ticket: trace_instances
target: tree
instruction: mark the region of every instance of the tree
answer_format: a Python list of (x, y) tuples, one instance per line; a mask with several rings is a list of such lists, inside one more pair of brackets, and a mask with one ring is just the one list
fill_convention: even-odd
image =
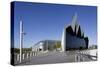
[(54, 44), (54, 49), (62, 48), (61, 47), (61, 42), (56, 42), (55, 46)]
[(61, 42), (57, 42), (56, 46), (57, 48), (61, 48)]

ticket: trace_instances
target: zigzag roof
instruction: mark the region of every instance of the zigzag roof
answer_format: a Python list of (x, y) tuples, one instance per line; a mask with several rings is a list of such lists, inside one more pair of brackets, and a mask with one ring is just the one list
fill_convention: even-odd
[(79, 37), (84, 37), (84, 33), (82, 29), (81, 31), (81, 28), (79, 24), (78, 25), (77, 17), (77, 13), (74, 14), (76, 15), (74, 15), (72, 20), (72, 24), (70, 25), (72, 29), (74, 34)]

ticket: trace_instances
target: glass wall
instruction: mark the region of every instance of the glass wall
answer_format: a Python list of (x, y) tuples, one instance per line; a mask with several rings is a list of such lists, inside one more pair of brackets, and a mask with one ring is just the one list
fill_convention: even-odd
[(78, 38), (77, 36), (73, 36), (66, 32), (66, 49), (75, 49), (86, 48), (86, 44), (84, 38)]

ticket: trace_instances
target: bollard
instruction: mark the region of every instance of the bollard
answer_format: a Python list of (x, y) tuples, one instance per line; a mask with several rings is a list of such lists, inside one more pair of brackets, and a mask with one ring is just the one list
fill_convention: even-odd
[(32, 52), (32, 56), (34, 56), (34, 52)]
[(30, 52), (30, 59), (32, 56), (32, 52)]
[(25, 57), (25, 54), (23, 54), (22, 57), (23, 61)]
[(87, 52), (85, 52), (85, 55), (87, 55)]
[(32, 54), (32, 58), (33, 56), (33, 52), (31, 52)]
[(75, 62), (77, 62), (77, 58), (75, 53), (74, 58), (75, 58)]
[(38, 52), (38, 57), (40, 54), (40, 52)]
[(82, 60), (85, 61), (85, 60), (84, 56)]
[(38, 52), (36, 52), (36, 56), (38, 56)]
[(97, 57), (97, 53), (96, 51), (96, 55)]
[(36, 56), (36, 52), (34, 52), (34, 56)]
[(35, 56), (37, 56), (37, 51), (36, 54)]
[(82, 54), (81, 57), (82, 61), (84, 61), (84, 58)]
[(78, 56), (79, 55), (75, 54), (75, 62), (79, 61), (78, 60)]
[(83, 58), (81, 54), (80, 57), (80, 61), (83, 61)]
[(81, 61), (80, 60), (80, 55), (77, 55), (77, 62)]
[(17, 61), (19, 61), (19, 56), (21, 55), (17, 54)]
[(29, 53), (27, 53), (27, 58), (29, 58)]
[(33, 52), (33, 56), (35, 56), (35, 52)]
[(34, 51), (34, 57), (35, 55), (36, 51), (35, 53)]

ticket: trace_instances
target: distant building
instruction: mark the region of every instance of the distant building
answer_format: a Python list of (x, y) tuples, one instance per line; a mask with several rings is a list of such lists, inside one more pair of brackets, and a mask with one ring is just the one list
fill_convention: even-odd
[(72, 50), (77, 49), (87, 49), (88, 47), (88, 41), (89, 43), (88, 37), (84, 37), (84, 33), (82, 29), (81, 30), (81, 26), (77, 23), (77, 14), (73, 17), (72, 24), (65, 27), (63, 31), (62, 40), (62, 51)]
[(89, 46), (88, 49), (97, 49), (99, 47), (97, 45), (93, 45), (93, 44)]
[[(55, 40), (42, 40), (44, 41), (40, 41), (32, 47), (32, 51), (53, 51), (59, 49), (55, 46), (60, 45), (61, 45), (61, 41)], [(61, 48), (60, 46), (59, 48)]]

